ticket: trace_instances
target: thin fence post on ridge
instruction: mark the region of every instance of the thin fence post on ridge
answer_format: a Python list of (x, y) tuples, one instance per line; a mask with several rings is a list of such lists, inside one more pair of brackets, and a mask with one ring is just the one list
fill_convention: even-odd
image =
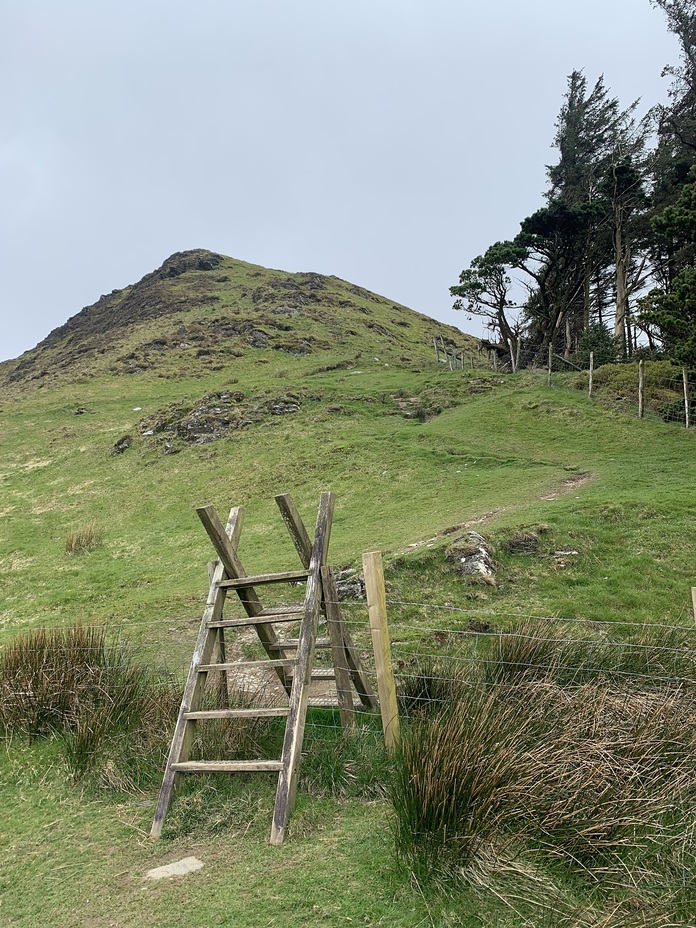
[(593, 351), (590, 351), (589, 360), (589, 377), (588, 396), (591, 400), (593, 391), (593, 374), (594, 364)]
[(639, 362), (639, 371), (638, 394), (638, 417), (642, 419), (644, 414), (644, 362), (642, 358)]
[(685, 418), (685, 426), (688, 430), (690, 426), (690, 406), (689, 387), (688, 376), (686, 368), (682, 368), (683, 390), (684, 396)]
[(552, 370), (553, 360), (553, 347), (550, 342), (548, 353), (548, 367), (547, 386), (550, 387), (551, 385)]
[(386, 597), (381, 552), (376, 551), (363, 554), (363, 566), (366, 593), (376, 668), (379, 703), (386, 746), (391, 752), (400, 742), (400, 731), (395, 679), (393, 669), (387, 620)]
[(433, 344), (435, 349), (436, 355), (436, 361), (439, 366), (440, 360), (440, 355), (439, 348), (436, 336), (433, 336)]

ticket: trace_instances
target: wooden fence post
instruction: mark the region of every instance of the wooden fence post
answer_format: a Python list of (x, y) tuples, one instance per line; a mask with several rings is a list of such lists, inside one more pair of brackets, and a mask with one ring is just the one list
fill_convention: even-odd
[(438, 366), (440, 361), (439, 347), (437, 341), (437, 339), (434, 335), (433, 339), (433, 343), (435, 348), (436, 354), (436, 359)]
[(686, 368), (682, 368), (683, 380), (684, 401), (685, 409), (685, 422), (687, 430), (690, 426), (690, 406), (689, 389), (688, 376)]
[(548, 367), (547, 386), (550, 387), (551, 385), (552, 368), (553, 360), (553, 348), (552, 344), (549, 344), (548, 359)]
[(693, 609), (694, 621), (696, 624), (696, 587), (692, 587), (691, 591), (692, 595), (692, 605)]
[(588, 396), (591, 400), (592, 397), (593, 387), (593, 351), (591, 351), (589, 358), (589, 381)]
[(400, 732), (396, 688), (391, 657), (386, 608), (386, 598), (381, 553), (376, 551), (363, 554), (363, 567), (372, 639), (376, 665), (379, 702), (386, 747), (391, 751), (399, 744)]
[(639, 418), (643, 418), (644, 410), (644, 363), (643, 359), (639, 359), (639, 377), (638, 400), (638, 414)]

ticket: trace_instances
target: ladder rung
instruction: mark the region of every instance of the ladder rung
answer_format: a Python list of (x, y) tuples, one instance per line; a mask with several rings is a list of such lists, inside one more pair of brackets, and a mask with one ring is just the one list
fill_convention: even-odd
[(188, 720), (209, 719), (244, 718), (260, 718), (286, 716), (289, 714), (289, 707), (282, 707), (264, 708), (260, 707), (258, 708), (205, 710), (188, 712), (183, 715)]
[(282, 761), (244, 760), (241, 761), (192, 761), (172, 764), (171, 769), (178, 773), (215, 772), (277, 772), (283, 769)]
[[(337, 697), (335, 696), (324, 696), (320, 697), (309, 697), (308, 702), (308, 707), (313, 708), (340, 708)], [(359, 701), (357, 702), (353, 702), (353, 709), (356, 710), (364, 708)]]
[(269, 583), (298, 581), (307, 579), (312, 572), (308, 570), (297, 570), (270, 574), (265, 574), (235, 579), (219, 581), (217, 585), (222, 588), (233, 589), (246, 588)]
[(319, 668), (317, 669), (313, 669), (311, 673), (311, 681), (328, 680), (335, 680), (335, 668)]
[(257, 617), (250, 617), (245, 619), (225, 620), (209, 623), (208, 627), (213, 629), (218, 628), (236, 628), (256, 626), (264, 624), (283, 623), (298, 621), (297, 614), (284, 614), (272, 619)]
[(285, 658), (283, 659), (271, 659), (255, 660), (210, 664), (201, 664), (196, 668), (198, 672), (208, 672), (216, 670), (236, 670), (250, 668), (269, 667), (292, 666), (298, 664), (296, 659)]
[[(266, 608), (261, 611), (258, 615), (258, 617), (278, 617), (289, 615), (303, 615), (305, 612), (305, 605), (289, 606), (285, 606)], [(278, 621), (274, 618), (273, 621)]]
[[(280, 639), (274, 644), (270, 646), (273, 650), (278, 649), (294, 649), (298, 647), (300, 638), (291, 638), (289, 639)], [(317, 638), (315, 642), (315, 647), (325, 649), (331, 647), (331, 639), (327, 637), (325, 638)]]

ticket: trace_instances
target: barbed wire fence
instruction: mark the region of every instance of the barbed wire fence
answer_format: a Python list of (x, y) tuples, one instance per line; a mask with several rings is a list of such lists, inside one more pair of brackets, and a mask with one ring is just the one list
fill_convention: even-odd
[[(600, 373), (595, 377), (595, 372), (600, 366), (594, 364), (594, 351), (568, 357), (559, 354), (549, 347), (534, 349), (524, 348), (520, 340), (514, 348), (482, 340), (477, 350), (460, 348), (448, 343), (440, 336), (433, 339), (437, 363), (446, 365), (450, 371), (482, 371), (505, 374), (534, 369), (545, 372), (547, 386), (567, 386), (567, 379), (554, 378), (554, 374), (578, 374), (587, 379), (575, 385), (584, 388), (591, 399), (599, 398), (624, 412), (642, 419), (678, 424), (688, 429), (696, 423), (696, 384), (685, 367), (675, 374), (673, 364), (666, 373), (664, 364), (645, 363), (643, 359), (632, 361), (602, 360)], [(608, 382), (605, 367), (620, 373), (615, 382)]]

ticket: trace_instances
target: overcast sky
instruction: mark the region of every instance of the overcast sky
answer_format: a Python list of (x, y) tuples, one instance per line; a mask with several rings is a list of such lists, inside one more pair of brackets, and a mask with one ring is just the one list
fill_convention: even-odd
[(100, 295), (138, 280), (174, 252), (199, 246), (269, 267), (336, 275), (472, 332), (477, 327), (452, 310), (448, 290), (464, 267), (494, 241), (515, 235), (520, 220), (540, 205), (556, 118), (571, 69), (584, 69), (590, 84), (601, 74), (625, 106), (640, 95), (644, 107), (666, 100), (668, 80), (659, 76), (664, 64), (677, 61), (677, 44), (648, 0), (305, 0), (101, 0), (0, 0), (0, 360), (19, 355)]

